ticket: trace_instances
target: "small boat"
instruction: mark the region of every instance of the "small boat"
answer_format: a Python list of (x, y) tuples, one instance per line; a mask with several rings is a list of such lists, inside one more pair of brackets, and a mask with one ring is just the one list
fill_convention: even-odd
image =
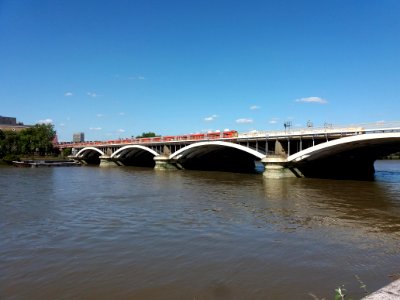
[(12, 164), (16, 167), (33, 167), (31, 168), (38, 167), (62, 167), (77, 166), (81, 166), (80, 162), (76, 162), (71, 160), (25, 160), (23, 161), (12, 161)]

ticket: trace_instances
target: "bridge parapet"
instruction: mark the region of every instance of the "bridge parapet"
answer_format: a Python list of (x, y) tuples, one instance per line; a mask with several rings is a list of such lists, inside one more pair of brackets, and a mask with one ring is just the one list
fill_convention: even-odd
[(348, 125), (339, 125), (327, 124), (326, 126), (320, 127), (292, 128), (284, 130), (266, 131), (253, 131), (239, 134), (237, 139), (256, 138), (263, 138), (290, 137), (306, 136), (321, 135), (335, 135), (344, 136), (371, 133), (394, 132), (400, 132), (400, 124), (399, 120), (394, 122), (386, 122), (364, 123)]

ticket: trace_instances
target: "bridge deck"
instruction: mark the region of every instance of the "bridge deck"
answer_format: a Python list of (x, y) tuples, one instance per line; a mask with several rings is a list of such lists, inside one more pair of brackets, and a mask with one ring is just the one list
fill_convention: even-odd
[(159, 145), (168, 144), (191, 143), (216, 140), (236, 142), (251, 141), (274, 139), (284, 140), (291, 139), (308, 139), (325, 137), (329, 139), (334, 139), (353, 135), (373, 133), (394, 132), (400, 132), (400, 122), (382, 123), (370, 123), (346, 126), (328, 126), (316, 128), (300, 128), (288, 129), (284, 131), (255, 131), (244, 133), (238, 133), (234, 131), (192, 134), (173, 136), (161, 136), (149, 138), (132, 138), (104, 141), (92, 141), (76, 143), (70, 142), (65, 142), (57, 143), (56, 146), (60, 148), (81, 148), (93, 146), (102, 147), (120, 147), (124, 145), (140, 144), (145, 145)]

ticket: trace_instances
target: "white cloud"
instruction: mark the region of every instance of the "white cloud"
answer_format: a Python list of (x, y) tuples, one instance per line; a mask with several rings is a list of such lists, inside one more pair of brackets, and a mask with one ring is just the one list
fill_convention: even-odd
[(253, 119), (244, 118), (240, 118), (236, 120), (236, 123), (241, 124), (253, 123)]
[(53, 122), (53, 120), (49, 118), (45, 119), (37, 121), (38, 124), (52, 124)]
[(65, 127), (67, 125), (64, 123), (60, 123), (59, 126), (61, 127)]
[(250, 110), (257, 110), (261, 108), (261, 107), (256, 105), (252, 105), (251, 107), (250, 105)]
[(122, 133), (126, 131), (123, 129), (118, 129), (117, 131), (118, 133)]
[(127, 78), (130, 80), (143, 80), (147, 79), (143, 76), (139, 76), (141, 75), (137, 76), (133, 76)]
[(73, 93), (69, 92), (67, 92), (63, 95), (67, 97), (73, 96)]
[(267, 122), (270, 124), (277, 124), (279, 120), (279, 118), (273, 118)]
[(219, 116), (215, 114), (208, 117), (206, 117), (205, 116), (204, 121), (209, 122), (213, 121)]
[(104, 115), (100, 113), (95, 115), (97, 116), (96, 117), (100, 118), (104, 117)]
[(297, 102), (310, 103), (327, 104), (328, 102), (327, 100), (319, 97), (305, 97), (307, 98), (302, 98), (294, 100)]
[(124, 116), (126, 114), (123, 112), (121, 112), (117, 115)]
[(90, 127), (89, 130), (91, 130), (98, 131), (103, 129), (100, 127)]
[(99, 96), (94, 92), (87, 92), (87, 95), (90, 97), (95, 98)]

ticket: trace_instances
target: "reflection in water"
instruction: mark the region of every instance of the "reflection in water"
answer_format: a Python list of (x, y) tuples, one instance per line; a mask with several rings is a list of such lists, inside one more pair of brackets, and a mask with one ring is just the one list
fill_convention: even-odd
[(302, 216), (305, 220), (312, 221), (319, 223), (327, 221), (334, 221), (336, 226), (350, 227), (353, 231), (358, 228), (364, 231), (397, 232), (400, 230), (400, 226), (398, 213), (400, 206), (397, 196), (400, 191), (397, 184), (385, 184), (373, 182), (355, 181), (344, 181), (308, 179), (299, 180), (295, 179), (288, 180), (270, 181), (264, 181), (265, 192), (266, 198), (270, 205), (274, 202), (277, 206), (272, 210), (277, 211), (279, 206), (285, 214), (290, 214), (294, 217), (298, 217)]
[(343, 283), (355, 299), (364, 295), (353, 275), (358, 275), (372, 291), (389, 282), (388, 274), (399, 273), (400, 175), (400, 164), (395, 162), (377, 162), (376, 182), (368, 182), (301, 179), (266, 180), (258, 174), (241, 174), (188, 171), (167, 172), (136, 168), (85, 168), (26, 169), (2, 168), (0, 174), (0, 226), (2, 234), (0, 241), (1, 270), (0, 275), (0, 298), (33, 299), (75, 298), (86, 299), (132, 298), (141, 299), (310, 299), (309, 292), (329, 299), (334, 289)]

